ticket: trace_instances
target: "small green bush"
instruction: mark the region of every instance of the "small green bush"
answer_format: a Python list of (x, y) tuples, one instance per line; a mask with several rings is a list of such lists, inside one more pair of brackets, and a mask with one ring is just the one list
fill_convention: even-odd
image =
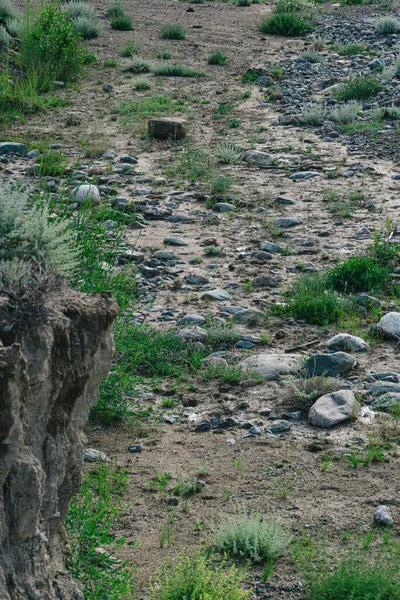
[(366, 100), (376, 95), (383, 89), (381, 84), (375, 77), (371, 76), (371, 77), (358, 76), (345, 84), (336, 94), (336, 97), (346, 102), (352, 100)]
[(337, 322), (341, 311), (341, 305), (339, 300), (332, 290), (328, 288), (326, 276), (318, 274), (308, 274), (300, 277), (285, 294), (288, 302), (285, 311), (297, 319), (303, 319), (310, 323), (321, 325), (328, 325)]
[(20, 38), (24, 30), (24, 24), (22, 19), (17, 17), (15, 18), (11, 18), (7, 19), (6, 23), (8, 32), (11, 36), (16, 38)]
[(162, 39), (180, 40), (184, 40), (186, 37), (186, 30), (179, 24), (164, 24), (160, 31), (160, 35)]
[(326, 107), (322, 104), (312, 103), (307, 106), (303, 107), (300, 117), (300, 122), (304, 125), (315, 126), (319, 126), (323, 124), (327, 113)]
[(167, 60), (171, 58), (171, 55), (169, 51), (164, 49), (164, 50), (162, 49), (157, 52), (157, 58), (164, 60)]
[(163, 64), (155, 64), (152, 68), (153, 75), (168, 77), (203, 77), (206, 75), (202, 72), (196, 71), (182, 65), (173, 65)]
[(312, 64), (317, 64), (322, 62), (323, 60), (323, 56), (318, 52), (311, 50), (304, 52), (301, 56), (302, 59)]
[(139, 91), (144, 90), (148, 90), (151, 88), (151, 84), (149, 80), (144, 77), (138, 77), (134, 82), (134, 89)]
[(20, 49), (20, 60), (23, 71), (27, 73), (34, 73), (37, 79), (37, 90), (46, 92), (53, 84), (53, 80), (71, 81), (75, 80), (81, 76), (87, 54), (81, 42), (81, 37), (64, 11), (54, 2), (48, 2), (39, 12), (35, 19), (30, 13), (22, 34), (22, 43)]
[(121, 2), (117, 0), (110, 7), (107, 12), (108, 17), (111, 19), (121, 17), (125, 16), (124, 15), (124, 11)]
[(216, 52), (211, 54), (208, 59), (208, 64), (213, 65), (219, 65), (223, 66), (226, 65), (227, 59), (226, 55), (224, 53), (220, 52)]
[(78, 0), (73, 0), (73, 1), (63, 4), (62, 8), (65, 11), (69, 18), (74, 19), (78, 17), (87, 17), (88, 19), (95, 20), (96, 18), (96, 13), (94, 7), (86, 2)]
[(2, 20), (7, 21), (10, 19), (13, 19), (17, 17), (17, 12), (12, 3), (10, 0), (0, 0), (0, 19), (4, 19)]
[(306, 1), (307, 0), (276, 0), (274, 7), (274, 13), (289, 13), (302, 12), (310, 7)]
[(259, 27), (260, 31), (265, 34), (279, 35), (288, 37), (297, 36), (312, 29), (310, 19), (294, 12), (290, 12), (286, 13), (277, 13), (262, 21)]
[(8, 50), (11, 39), (11, 38), (4, 26), (0, 25), (0, 53)]
[(52, 177), (62, 175), (67, 167), (68, 161), (64, 154), (57, 150), (49, 150), (44, 152), (40, 155), (39, 162), (39, 176), (48, 176)]
[(111, 28), (115, 30), (124, 31), (132, 31), (133, 29), (133, 25), (132, 20), (129, 16), (125, 15), (121, 15), (123, 16), (117, 16), (112, 18), (111, 21)]
[(214, 528), (211, 539), (212, 547), (223, 555), (227, 554), (240, 559), (248, 559), (254, 562), (262, 562), (268, 559), (274, 559), (282, 555), (287, 551), (290, 540), (290, 536), (284, 527), (273, 520), (267, 520), (258, 515), (249, 516), (244, 514), (239, 514), (234, 516), (227, 516), (222, 518), (218, 526)]
[(400, 30), (400, 21), (393, 17), (387, 16), (378, 18), (375, 22), (375, 25), (377, 32), (383, 35), (389, 35), (398, 33)]
[(331, 115), (331, 119), (335, 122), (342, 125), (348, 124), (354, 122), (357, 117), (362, 111), (362, 105), (356, 101), (352, 100), (347, 103), (332, 110)]
[(83, 39), (93, 39), (99, 37), (101, 31), (101, 27), (97, 20), (86, 16), (78, 16), (72, 20), (75, 28), (81, 35)]
[(367, 50), (367, 46), (362, 43), (348, 43), (346, 44), (333, 46), (333, 50), (337, 52), (338, 54), (348, 56), (360, 54)]
[(138, 57), (134, 57), (124, 68), (124, 71), (135, 74), (147, 73), (151, 72), (153, 67), (153, 63), (149, 60)]
[(389, 276), (390, 272), (389, 268), (381, 264), (371, 257), (367, 256), (354, 256), (338, 264), (329, 271), (327, 277), (327, 284), (332, 288), (341, 292), (347, 293), (368, 292), (379, 290), (389, 282)]
[(243, 154), (243, 149), (238, 146), (234, 144), (229, 142), (225, 142), (220, 144), (216, 151), (216, 157), (219, 162), (226, 164), (234, 164), (238, 163), (241, 159)]
[(253, 4), (253, 0), (237, 0), (237, 5), (243, 7), (248, 7), (252, 5)]
[(120, 51), (121, 56), (126, 57), (131, 57), (138, 54), (140, 46), (135, 41), (131, 40), (130, 42), (121, 47), (121, 53)]
[(209, 565), (203, 553), (199, 550), (193, 555), (181, 554), (174, 561), (162, 566), (156, 580), (156, 585), (152, 588), (152, 600), (246, 600), (250, 597), (251, 589), (246, 590), (241, 587), (245, 575), (235, 567), (226, 568), (222, 565), (214, 564)]

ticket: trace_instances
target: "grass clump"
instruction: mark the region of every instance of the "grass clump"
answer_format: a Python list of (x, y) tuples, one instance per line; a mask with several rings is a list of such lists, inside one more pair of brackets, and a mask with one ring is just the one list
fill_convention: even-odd
[(236, 145), (229, 142), (225, 142), (220, 144), (216, 151), (216, 157), (218, 161), (224, 164), (234, 164), (238, 163), (241, 159), (243, 154), (243, 149)]
[(172, 562), (163, 565), (156, 578), (156, 585), (152, 590), (152, 599), (157, 600), (196, 600), (200, 599), (215, 600), (248, 600), (251, 590), (244, 590), (242, 586), (245, 574), (234, 566), (227, 569), (222, 565), (213, 563), (209, 565), (204, 554), (199, 550), (193, 555), (181, 554)]
[(48, 176), (52, 177), (62, 175), (64, 172), (68, 164), (68, 160), (62, 152), (55, 150), (49, 150), (44, 152), (40, 155), (39, 162), (39, 176)]
[(96, 600), (103, 598), (110, 600), (116, 600), (129, 597), (133, 589), (132, 571), (125, 561), (117, 560), (109, 552), (99, 553), (97, 548), (107, 546), (110, 550), (127, 541), (123, 538), (117, 541), (111, 529), (118, 517), (124, 510), (122, 495), (128, 486), (129, 476), (122, 470), (114, 471), (109, 466), (102, 464), (93, 471), (85, 475), (80, 492), (72, 500), (66, 520), (70, 549), (66, 560), (68, 569), (83, 591), (86, 600)]
[(347, 103), (332, 110), (331, 115), (331, 119), (335, 122), (342, 125), (353, 123), (357, 117), (361, 112), (363, 108), (361, 104), (354, 100)]
[(374, 121), (400, 120), (400, 107), (391, 106), (393, 107), (380, 107), (370, 110), (369, 114)]
[(0, 25), (0, 53), (2, 52), (6, 52), (8, 49), (10, 44), (11, 38), (4, 26)]
[(96, 20), (96, 15), (95, 10), (93, 6), (85, 2), (78, 0), (74, 0), (67, 3), (62, 6), (62, 7), (70, 19), (75, 19), (79, 17), (86, 17), (91, 20)]
[(338, 291), (346, 293), (369, 292), (375, 291), (380, 289), (388, 283), (389, 279), (390, 271), (388, 267), (376, 261), (373, 257), (367, 256), (354, 256), (340, 263), (328, 271), (327, 282), (328, 286)]
[(163, 25), (160, 31), (160, 35), (162, 39), (180, 40), (184, 40), (186, 37), (186, 30), (179, 24), (167, 24), (169, 23)]
[(122, 57), (131, 57), (138, 54), (140, 45), (135, 42), (135, 41), (131, 40), (123, 46), (122, 45), (120, 53)]
[(208, 58), (208, 64), (213, 65), (218, 65), (225, 66), (227, 61), (227, 58), (225, 54), (221, 52), (216, 52), (211, 54), (210, 54)]
[(144, 77), (138, 77), (134, 82), (134, 89), (140, 91), (149, 90), (151, 87), (149, 80)]
[(0, 19), (7, 21), (10, 19), (13, 19), (17, 17), (17, 12), (14, 6), (10, 0), (0, 0)]
[(202, 72), (198, 72), (182, 65), (173, 65), (161, 64), (157, 64), (152, 67), (152, 71), (154, 75), (168, 77), (168, 76), (175, 77), (203, 77), (206, 75)]
[(346, 102), (352, 100), (366, 100), (378, 94), (383, 88), (379, 81), (374, 77), (368, 77), (358, 76), (345, 84), (336, 94), (336, 97)]
[(124, 71), (135, 74), (150, 73), (153, 67), (153, 63), (149, 60), (138, 57), (135, 57), (124, 67)]
[(300, 117), (299, 116), (300, 121), (303, 125), (316, 126), (321, 126), (324, 122), (326, 115), (326, 108), (324, 105), (313, 103), (302, 109)]
[(131, 119), (133, 119), (135, 123), (138, 119), (146, 119), (164, 114), (164, 115), (171, 114), (177, 111), (179, 106), (178, 102), (167, 96), (153, 96), (155, 97), (144, 98), (137, 100), (126, 100), (121, 102), (114, 110), (114, 112), (125, 117), (125, 124)]
[(163, 60), (167, 60), (171, 58), (171, 54), (168, 50), (164, 49), (160, 49), (157, 53), (157, 58)]
[(101, 27), (97, 20), (82, 15), (77, 17), (73, 19), (73, 23), (76, 30), (81, 34), (82, 38), (86, 40), (90, 39), (94, 39), (100, 36), (101, 31)]
[(395, 34), (400, 32), (400, 21), (393, 17), (387, 16), (378, 18), (375, 22), (375, 27), (377, 32), (383, 35), (390, 35)]
[(355, 43), (349, 43), (341, 45), (335, 45), (332, 49), (341, 55), (346, 56), (350, 56), (360, 54), (367, 50), (367, 46), (363, 43), (359, 43), (353, 42)]
[(303, 319), (310, 323), (321, 325), (328, 325), (337, 322), (341, 311), (341, 306), (339, 298), (336, 295), (328, 286), (326, 277), (319, 274), (309, 274), (301, 277), (293, 284), (286, 294), (288, 302), (285, 312), (292, 315), (295, 319)]
[(259, 26), (260, 31), (265, 34), (279, 35), (288, 37), (297, 36), (312, 29), (312, 27), (310, 19), (295, 12), (288, 12), (286, 13), (277, 13), (262, 21)]
[(323, 56), (318, 52), (311, 50), (304, 52), (301, 56), (302, 59), (309, 63), (313, 64), (317, 64), (322, 62), (323, 60)]
[(239, 559), (246, 559), (256, 562), (263, 562), (269, 559), (274, 559), (282, 555), (287, 551), (290, 541), (290, 536), (284, 527), (275, 521), (266, 519), (258, 515), (239, 514), (234, 516), (227, 516), (222, 519), (217, 527), (215, 527), (212, 535), (211, 542), (214, 549), (222, 554), (227, 554)]
[(124, 15), (124, 12), (122, 4), (119, 0), (116, 0), (109, 8), (107, 12), (107, 14), (110, 19), (113, 18), (120, 17)]
[(110, 24), (112, 29), (120, 31), (132, 31), (133, 29), (133, 24), (132, 20), (129, 16), (125, 15), (120, 15), (122, 16), (117, 16), (112, 18)]

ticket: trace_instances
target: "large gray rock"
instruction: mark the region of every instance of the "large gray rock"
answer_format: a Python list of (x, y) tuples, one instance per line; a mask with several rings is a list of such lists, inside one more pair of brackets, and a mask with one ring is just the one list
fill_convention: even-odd
[(15, 154), (19, 155), (24, 156), (27, 154), (28, 150), (26, 145), (22, 143), (8, 142), (3, 142), (1, 143), (0, 144), (0, 154)]
[(189, 327), (182, 329), (178, 332), (178, 336), (185, 339), (190, 340), (200, 341), (207, 338), (208, 332), (202, 328), (194, 326), (195, 327)]
[(245, 309), (238, 312), (233, 315), (232, 320), (239, 324), (253, 326), (260, 326), (265, 325), (266, 321), (266, 315), (264, 312), (254, 309)]
[(355, 416), (360, 411), (360, 406), (351, 390), (344, 389), (320, 397), (309, 410), (308, 420), (313, 425), (323, 428), (329, 428), (339, 424)]
[(381, 318), (376, 327), (381, 334), (384, 338), (395, 339), (400, 339), (400, 313), (396, 312), (389, 312)]
[(308, 376), (336, 376), (347, 372), (353, 368), (356, 363), (355, 359), (350, 355), (344, 352), (338, 352), (331, 354), (316, 354), (309, 357), (305, 364), (305, 371)]
[(277, 379), (278, 376), (298, 373), (301, 369), (304, 362), (304, 358), (302, 355), (294, 354), (284, 354), (272, 353), (270, 354), (261, 354), (252, 356), (242, 361), (241, 364), (242, 369), (246, 372), (252, 372), (267, 380), (271, 381)]
[(260, 168), (266, 168), (274, 161), (274, 156), (261, 151), (251, 150), (246, 150), (242, 156), (242, 160), (249, 164), (253, 164)]
[(231, 299), (231, 295), (226, 290), (218, 288), (216, 288), (212, 290), (208, 290), (201, 295), (201, 298), (205, 297), (214, 300), (221, 301), (229, 299)]
[(187, 123), (185, 120), (176, 118), (155, 118), (148, 121), (148, 134), (150, 138), (163, 140), (168, 139), (176, 140), (184, 138), (187, 132)]
[(116, 303), (107, 294), (88, 296), (62, 288), (59, 292), (47, 291), (41, 299), (41, 316), (37, 320), (31, 311), (21, 312), (12, 329), (3, 327), (15, 312), (14, 305), (8, 306), (4, 294), (0, 306), (0, 359), (2, 376), (0, 383), (0, 600), (83, 600), (83, 595), (65, 567), (63, 525), (71, 499), (81, 487), (81, 467), (83, 458), (82, 435), (90, 409), (97, 400), (98, 385), (108, 373), (114, 353), (112, 334), (112, 323), (118, 311)]
[(89, 184), (83, 184), (76, 187), (72, 190), (70, 198), (72, 202), (75, 202), (79, 204), (84, 203), (95, 204), (99, 204), (101, 200), (100, 196), (100, 192), (96, 185)]
[(350, 351), (359, 352), (367, 350), (369, 346), (368, 342), (359, 337), (355, 336), (345, 333), (341, 333), (329, 339), (327, 343), (327, 347), (332, 350), (346, 351)]
[(374, 523), (377, 525), (387, 527), (393, 527), (394, 522), (389, 509), (386, 505), (379, 505), (374, 512)]
[(400, 393), (392, 392), (388, 392), (379, 396), (371, 402), (370, 406), (374, 409), (380, 411), (386, 412), (400, 405)]
[(269, 241), (268, 241), (261, 242), (260, 247), (260, 251), (265, 251), (271, 253), (280, 253), (282, 249), (282, 247), (281, 246), (275, 243)]

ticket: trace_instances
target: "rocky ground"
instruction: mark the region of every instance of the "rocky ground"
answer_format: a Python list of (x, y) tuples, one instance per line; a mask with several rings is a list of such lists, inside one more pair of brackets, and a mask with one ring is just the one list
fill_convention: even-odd
[[(138, 589), (144, 594), (155, 565), (178, 548), (196, 546), (223, 513), (233, 514), (240, 507), (281, 517), (297, 537), (307, 536), (326, 545), (334, 555), (352, 535), (371, 530), (375, 507), (388, 505), (397, 534), (400, 520), (398, 454), (395, 444), (388, 446), (380, 460), (362, 461), (354, 468), (354, 456), (365, 457), (378, 440), (396, 435), (396, 420), (375, 409), (395, 403), (400, 393), (397, 343), (400, 331), (397, 299), (377, 297), (377, 314), (362, 321), (351, 318), (335, 326), (315, 326), (271, 310), (285, 302), (284, 292), (303, 272), (321, 272), (339, 260), (364, 252), (389, 218), (396, 233), (400, 203), (399, 135), (396, 121), (381, 122), (371, 130), (345, 132), (329, 118), (329, 110), (341, 103), (324, 90), (354, 76), (375, 72), (377, 59), (385, 66), (394, 65), (399, 35), (384, 37), (375, 33), (373, 22), (384, 11), (374, 6), (343, 7), (327, 4), (317, 9), (316, 29), (302, 38), (287, 39), (261, 35), (256, 26), (271, 9), (262, 3), (244, 7), (226, 3), (190, 4), (160, 0), (125, 5), (135, 24), (134, 33), (111, 31), (105, 17), (106, 3), (95, 2), (105, 24), (100, 39), (90, 43), (99, 58), (78, 90), (59, 91), (71, 99), (71, 108), (30, 118), (1, 131), (2, 139), (26, 144), (30, 152), (45, 142), (64, 151), (70, 163), (63, 177), (38, 177), (34, 154), (3, 153), (0, 157), (1, 180), (25, 180), (32, 187), (66, 193), (85, 182), (98, 187), (100, 201), (137, 215), (128, 228), (121, 262), (135, 265), (138, 296), (130, 310), (131, 321), (164, 329), (172, 326), (189, 343), (206, 343), (208, 330), (226, 326), (234, 337), (232, 345), (222, 342), (205, 360), (211, 365), (242, 368), (249, 375), (238, 382), (206, 380), (194, 374), (185, 382), (145, 378), (132, 395), (132, 405), (144, 411), (151, 408), (154, 416), (137, 428), (88, 426), (88, 447), (101, 451), (131, 474), (125, 513), (117, 522), (116, 534), (137, 542), (120, 548), (118, 553), (135, 566)], [(121, 102), (165, 95), (175, 104), (169, 116), (187, 120), (187, 140), (179, 142), (149, 140), (147, 136), (147, 117), (120, 115)], [(139, 55), (155, 61), (158, 50), (168, 48), (172, 61), (206, 73), (201, 79), (147, 76), (151, 90), (135, 91), (135, 76), (124, 70), (130, 59), (120, 58), (120, 46), (133, 38), (140, 44)], [(260, 599), (303, 598), (302, 579), (289, 558), (283, 558), (265, 585), (259, 569), (252, 570), (249, 584)], [(167, 472), (175, 479), (201, 479), (201, 490), (188, 500), (149, 492), (148, 483), (156, 473)], [(181, 162), (188, 151), (196, 167), (210, 159), (231, 187), (221, 191), (195, 173), (191, 182)], [(394, 74), (378, 95), (366, 103), (356, 122), (366, 122), (369, 109), (400, 102), (399, 82)], [(309, 102), (327, 105), (325, 121), (317, 128), (302, 124), (298, 117)], [(158, 31), (164, 22), (179, 22), (189, 30), (186, 41), (160, 41)], [(322, 397), (310, 414), (304, 375), (317, 378)], [(221, 146), (228, 142), (241, 148), (241, 156), (232, 164), (217, 162)], [(340, 56), (331, 44), (363, 43), (368, 47), (358, 55)], [(321, 62), (312, 64), (301, 56), (322, 35)], [(160, 548), (160, 532), (173, 514), (171, 543)], [(227, 54), (227, 66), (207, 65), (209, 54), (218, 50)], [(380, 341), (369, 336), (369, 325), (380, 323)], [(164, 399), (173, 397), (175, 401), (168, 409)], [(113, 67), (102, 66), (105, 60), (116, 61)], [(112, 237), (113, 221), (107, 224)]]

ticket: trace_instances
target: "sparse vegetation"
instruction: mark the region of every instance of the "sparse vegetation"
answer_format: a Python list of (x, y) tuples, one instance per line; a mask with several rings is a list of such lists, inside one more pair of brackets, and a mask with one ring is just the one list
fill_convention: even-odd
[(265, 34), (279, 35), (288, 37), (297, 36), (312, 29), (312, 26), (310, 20), (300, 14), (293, 12), (289, 12), (285, 13), (276, 13), (261, 22), (259, 26), (260, 31)]
[(372, 76), (366, 77), (362, 76), (358, 76), (344, 84), (342, 88), (337, 91), (336, 96), (340, 99), (346, 102), (352, 100), (366, 100), (376, 95), (382, 90), (382, 86), (376, 78)]
[(221, 52), (216, 52), (211, 54), (210, 54), (208, 58), (208, 64), (213, 65), (218, 65), (225, 66), (227, 61), (227, 58), (225, 54)]
[(131, 57), (138, 54), (139, 50), (139, 45), (135, 41), (131, 40), (121, 47), (121, 51), (120, 53), (122, 57)]
[(314, 103), (304, 107), (302, 110), (300, 117), (300, 120), (303, 125), (319, 126), (323, 124), (327, 112), (325, 106), (321, 104)]
[(110, 24), (111, 24), (111, 28), (116, 30), (123, 31), (132, 31), (133, 29), (133, 24), (132, 20), (129, 16), (125, 15), (121, 15), (123, 16), (117, 16), (112, 18)]
[(362, 111), (362, 105), (355, 100), (347, 102), (347, 103), (332, 110), (331, 114), (331, 118), (333, 121), (342, 125), (347, 124), (354, 122), (357, 117)]
[(216, 151), (216, 156), (218, 161), (225, 164), (234, 164), (238, 163), (241, 159), (243, 153), (243, 149), (231, 143), (227, 142), (219, 145)]
[(162, 39), (179, 40), (184, 40), (186, 37), (186, 30), (179, 24), (175, 24), (169, 23), (171, 24), (164, 24), (160, 31), (160, 35)]
[(175, 77), (202, 77), (206, 75), (201, 72), (191, 69), (182, 65), (174, 65), (164, 64), (158, 63), (160, 64), (155, 64), (152, 68), (153, 75), (168, 77), (168, 76)]
[(399, 33), (400, 29), (400, 21), (393, 17), (388, 16), (384, 16), (379, 18), (375, 21), (375, 25), (377, 32), (383, 35), (390, 35), (394, 34)]

